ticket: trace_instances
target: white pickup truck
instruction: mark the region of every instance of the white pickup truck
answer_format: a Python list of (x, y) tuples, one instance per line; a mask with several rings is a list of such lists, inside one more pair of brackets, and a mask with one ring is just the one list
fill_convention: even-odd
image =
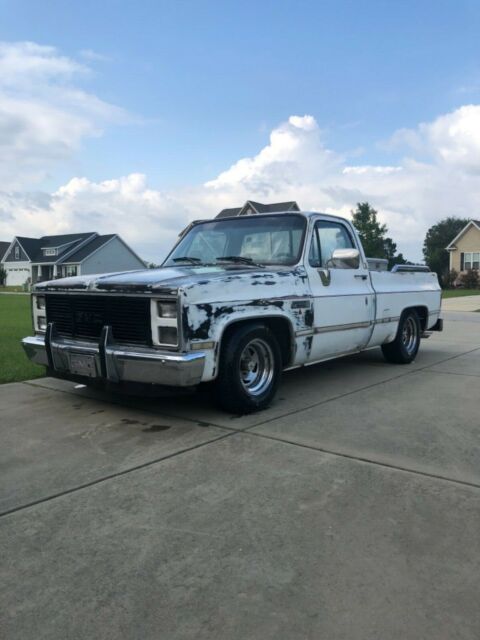
[(228, 411), (242, 413), (265, 408), (275, 396), (283, 370), (292, 369), (380, 346), (387, 361), (406, 365), (415, 359), (422, 338), (442, 329), (440, 316), (441, 292), (436, 275), (425, 267), (403, 266), (387, 272), (386, 261), (366, 258), (355, 228), (346, 219), (310, 212), (242, 216), (193, 222), (185, 229), (161, 268), (103, 275), (67, 278), (36, 284), (32, 297), (34, 336), (23, 339), (24, 350), (32, 361), (47, 366), (52, 375), (85, 382), (123, 384), (132, 382), (182, 387), (214, 382), (219, 404)]

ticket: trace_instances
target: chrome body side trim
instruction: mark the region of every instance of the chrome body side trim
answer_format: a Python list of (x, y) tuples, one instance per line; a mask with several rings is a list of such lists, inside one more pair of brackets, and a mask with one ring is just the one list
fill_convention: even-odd
[(375, 324), (382, 324), (387, 323), (396, 322), (400, 320), (400, 316), (397, 316), (393, 317), (389, 317), (381, 318), (375, 321)]
[(358, 329), (363, 328), (367, 328), (371, 326), (373, 322), (368, 321), (364, 322), (352, 323), (347, 324), (333, 325), (322, 327), (317, 327), (313, 330), (315, 334), (331, 332), (336, 331), (342, 331)]
[(361, 328), (366, 328), (380, 324), (396, 322), (400, 320), (400, 315), (395, 317), (388, 317), (375, 320), (371, 322), (370, 321), (364, 322), (344, 324), (335, 325), (331, 325), (323, 327), (317, 327), (313, 329), (300, 330), (295, 332), (295, 336), (299, 337), (322, 333), (341, 331), (353, 330)]

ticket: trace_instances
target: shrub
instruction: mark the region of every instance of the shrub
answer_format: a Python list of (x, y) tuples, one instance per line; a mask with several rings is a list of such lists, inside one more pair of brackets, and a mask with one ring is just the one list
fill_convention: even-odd
[(5, 286), (6, 282), (7, 274), (5, 268), (0, 263), (0, 286)]
[(479, 274), (478, 270), (470, 269), (461, 275), (460, 278), (461, 283), (465, 288), (472, 289), (476, 289), (480, 287), (480, 281)]
[(445, 272), (442, 279), (443, 280), (444, 288), (449, 289), (454, 288), (459, 275), (457, 271), (455, 269), (451, 269), (451, 270)]

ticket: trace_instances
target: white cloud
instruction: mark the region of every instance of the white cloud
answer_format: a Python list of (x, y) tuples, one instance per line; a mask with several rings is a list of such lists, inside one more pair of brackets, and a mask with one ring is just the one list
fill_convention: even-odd
[[(295, 199), (303, 208), (347, 216), (359, 201), (367, 200), (377, 209), (399, 247), (410, 259), (421, 260), (421, 247), (427, 227), (446, 215), (480, 217), (480, 106), (469, 105), (412, 129), (395, 132), (392, 140), (407, 146), (406, 158), (386, 165), (353, 163), (326, 146), (321, 130), (312, 115), (294, 115), (271, 131), (268, 144), (255, 155), (241, 159), (205, 184), (170, 192), (163, 192), (149, 187), (146, 176), (137, 173), (96, 183), (84, 177), (75, 177), (52, 193), (0, 190), (0, 238), (8, 239), (15, 234), (35, 235), (85, 230), (119, 233), (147, 259), (158, 261), (173, 243), (179, 231), (192, 219), (213, 217), (223, 207), (238, 206), (249, 198), (267, 202)], [(40, 91), (28, 100), (13, 105), (7, 101), (21, 100), (16, 96), (0, 97), (0, 115), (6, 109), (10, 126), (16, 116), (21, 119), (15, 132), (0, 123), (0, 143), (15, 149), (34, 151), (34, 168), (72, 153), (85, 136), (95, 135), (99, 121), (111, 120), (116, 109), (71, 85), (71, 78), (88, 72), (52, 50), (38, 52), (27, 47), (30, 57), (41, 57), (37, 64), (24, 62), (24, 66), (46, 79), (51, 100), (45, 101)]]
[(254, 157), (241, 159), (226, 171), (213, 180), (206, 183), (206, 187), (214, 190), (241, 191), (241, 196), (251, 197), (252, 192), (267, 198), (281, 190), (289, 190), (293, 187), (302, 185), (319, 172), (330, 172), (338, 166), (341, 160), (339, 156), (326, 148), (323, 143), (320, 130), (314, 118), (310, 115), (303, 116), (290, 116), (289, 120), (273, 130), (270, 135), (270, 142)]
[(74, 178), (50, 195), (42, 192), (23, 194), (19, 193), (9, 194), (0, 192), (0, 237), (10, 238), (14, 235), (40, 236), (47, 233), (56, 234), (85, 231), (96, 231), (100, 233), (119, 233), (134, 246), (140, 248), (145, 256), (156, 260), (172, 245), (180, 230), (179, 226), (188, 218), (188, 212), (178, 198), (148, 188), (145, 176), (140, 174), (132, 174), (125, 177), (99, 182), (93, 182), (85, 178)]
[(88, 76), (90, 68), (70, 58), (60, 55), (54, 47), (44, 46), (29, 42), (10, 43), (0, 42), (0, 189), (11, 189), (29, 186), (43, 179), (54, 164), (67, 159), (77, 150), (84, 138), (99, 135), (103, 126), (108, 122), (125, 120), (126, 115), (123, 110), (107, 103), (76, 85), (74, 81)]
[(402, 129), (396, 132), (392, 138), (393, 144), (404, 144), (410, 147), (413, 151), (430, 155), (437, 163), (444, 163), (449, 166), (473, 171), (476, 173), (480, 171), (480, 105), (465, 105), (452, 112), (440, 116), (430, 123), (422, 123), (415, 129)]
[(373, 174), (389, 174), (397, 172), (402, 170), (402, 167), (398, 166), (382, 166), (363, 165), (359, 166), (346, 166), (341, 173), (346, 174), (353, 174), (362, 175), (370, 173)]

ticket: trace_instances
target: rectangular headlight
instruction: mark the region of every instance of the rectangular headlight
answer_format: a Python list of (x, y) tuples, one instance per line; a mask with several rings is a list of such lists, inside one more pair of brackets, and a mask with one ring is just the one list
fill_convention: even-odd
[(46, 317), (44, 316), (37, 316), (37, 327), (39, 331), (46, 331), (47, 324), (46, 321)]
[(37, 295), (36, 298), (36, 308), (39, 310), (44, 310), (45, 308), (45, 296), (41, 296)]
[(177, 318), (177, 307), (176, 302), (162, 302), (158, 301), (157, 306), (158, 316), (164, 318)]
[(158, 339), (160, 344), (170, 345), (173, 346), (177, 345), (178, 338), (177, 335), (177, 327), (164, 326), (166, 327), (158, 327)]

